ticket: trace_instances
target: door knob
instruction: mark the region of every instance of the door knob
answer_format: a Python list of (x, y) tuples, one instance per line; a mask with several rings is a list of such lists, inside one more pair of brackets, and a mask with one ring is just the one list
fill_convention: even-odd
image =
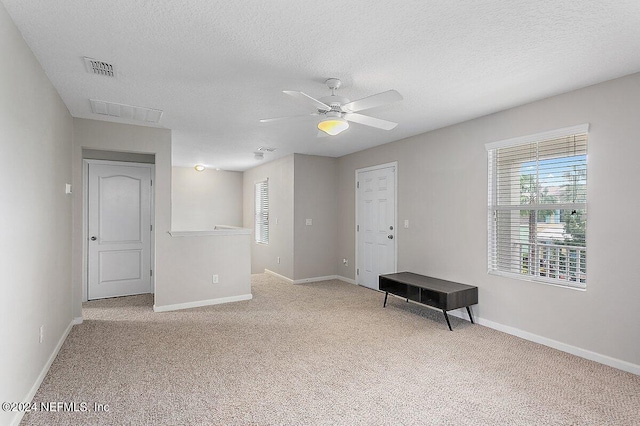
[(393, 239), (394, 238), (393, 235), (388, 235), (388, 239)]
[(97, 239), (97, 237), (96, 236), (92, 236), (90, 239), (92, 240), (90, 241), (96, 241)]

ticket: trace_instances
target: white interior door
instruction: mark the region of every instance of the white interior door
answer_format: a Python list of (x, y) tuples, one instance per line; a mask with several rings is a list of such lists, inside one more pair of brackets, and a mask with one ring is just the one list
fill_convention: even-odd
[(89, 163), (88, 179), (88, 300), (151, 292), (151, 269), (150, 265), (151, 235), (151, 167), (143, 165), (99, 164)]
[(396, 166), (389, 166), (376, 169), (357, 172), (357, 223), (356, 227), (357, 239), (357, 274), (356, 279), (358, 284), (378, 290), (378, 275), (396, 272), (396, 216), (395, 177)]

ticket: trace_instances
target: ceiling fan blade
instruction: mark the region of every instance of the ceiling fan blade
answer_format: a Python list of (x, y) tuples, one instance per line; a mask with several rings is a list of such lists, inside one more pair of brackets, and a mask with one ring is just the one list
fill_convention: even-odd
[(331, 110), (331, 107), (320, 101), (302, 92), (296, 91), (288, 91), (284, 90), (283, 93), (291, 96), (308, 105), (313, 105), (317, 109), (327, 111)]
[(258, 120), (262, 123), (266, 123), (285, 120), (301, 118), (302, 117), (307, 117), (320, 115), (317, 113), (309, 113), (311, 114), (306, 114), (290, 116), (280, 117), (262, 119)]
[(354, 112), (368, 109), (393, 103), (394, 102), (400, 101), (404, 98), (395, 90), (391, 90), (380, 93), (364, 98), (350, 102), (342, 106), (342, 110), (345, 112)]
[(348, 113), (343, 116), (345, 120), (353, 122), (377, 128), (385, 130), (391, 130), (396, 127), (399, 123), (396, 123), (364, 115), (356, 113)]

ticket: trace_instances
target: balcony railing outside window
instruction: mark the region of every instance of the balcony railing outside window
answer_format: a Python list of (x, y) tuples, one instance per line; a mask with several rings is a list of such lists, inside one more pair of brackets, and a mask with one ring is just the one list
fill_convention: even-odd
[(583, 247), (552, 244), (533, 244), (534, 256), (531, 256), (532, 250), (531, 244), (525, 243), (514, 243), (518, 247), (520, 263), (519, 271), (513, 271), (521, 274), (562, 280), (567, 282), (586, 283), (586, 249)]

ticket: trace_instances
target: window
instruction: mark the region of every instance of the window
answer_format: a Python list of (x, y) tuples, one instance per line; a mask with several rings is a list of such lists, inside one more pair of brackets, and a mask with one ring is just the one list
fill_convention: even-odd
[(255, 228), (255, 242), (263, 244), (269, 244), (269, 202), (268, 183), (268, 179), (255, 183), (255, 208), (254, 212)]
[(578, 288), (586, 288), (587, 272), (586, 239), (587, 207), (587, 136), (588, 124), (536, 135), (488, 144), (488, 227), (488, 268), (490, 273)]

